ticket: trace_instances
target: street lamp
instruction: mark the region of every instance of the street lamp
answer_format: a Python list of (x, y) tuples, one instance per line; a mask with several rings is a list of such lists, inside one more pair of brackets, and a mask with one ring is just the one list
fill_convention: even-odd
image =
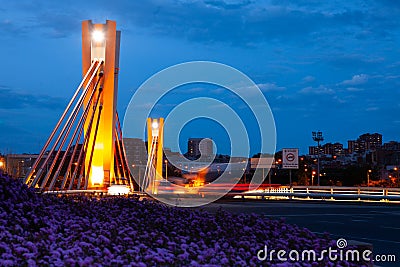
[(317, 164), (318, 186), (320, 185), (320, 141), (321, 143), (324, 139), (324, 138), (321, 131), (317, 131), (319, 132), (312, 132), (312, 137), (315, 142), (317, 142), (317, 149), (318, 147), (317, 156), (317, 160), (318, 158)]
[(164, 160), (165, 166), (166, 180), (168, 180), (168, 161), (166, 160)]
[(367, 187), (369, 187), (370, 181), (370, 173), (373, 171), (369, 169), (367, 173)]
[(312, 171), (312, 177), (311, 184), (313, 187), (314, 183), (314, 179), (316, 172), (314, 171)]

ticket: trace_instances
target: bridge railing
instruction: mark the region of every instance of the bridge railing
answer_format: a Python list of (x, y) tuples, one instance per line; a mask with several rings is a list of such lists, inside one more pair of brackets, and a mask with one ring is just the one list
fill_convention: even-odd
[[(400, 203), (400, 188), (363, 187), (347, 187), (325, 186), (294, 186), (292, 187), (284, 186), (276, 187), (267, 188), (244, 192), (231, 192), (225, 195), (228, 197), (243, 199), (260, 199), (305, 200), (346, 201), (357, 201), (380, 202)], [(49, 191), (44, 193), (51, 194), (55, 194), (59, 195), (66, 194), (78, 194), (83, 193), (99, 195), (100, 194), (107, 194), (107, 190), (65, 190), (63, 191)], [(163, 193), (167, 196), (171, 196), (178, 195), (182, 198), (189, 197), (196, 197), (197, 194), (179, 194), (171, 192), (172, 193)], [(205, 195), (211, 195), (217, 192), (201, 192)], [(139, 192), (135, 192), (137, 195)]]
[(285, 186), (263, 189), (238, 193), (230, 193), (227, 195), (236, 198), (251, 199), (298, 199), (321, 200), (337, 200), (360, 201), (373, 201), (400, 202), (400, 188), (365, 187), (349, 187), (327, 186), (295, 186), (291, 187)]

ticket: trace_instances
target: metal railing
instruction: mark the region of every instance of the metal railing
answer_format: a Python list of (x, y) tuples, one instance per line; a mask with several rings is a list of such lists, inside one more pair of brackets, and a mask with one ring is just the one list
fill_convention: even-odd
[[(285, 186), (280, 186), (244, 192), (231, 192), (226, 194), (225, 197), (240, 199), (263, 199), (286, 200), (315, 200), (338, 201), (356, 201), (381, 202), (400, 203), (400, 188), (365, 187), (348, 187), (326, 186), (295, 186), (291, 187)], [(68, 194), (92, 194), (96, 195), (103, 194), (107, 195), (107, 190), (64, 190), (60, 191), (47, 191), (42, 193), (59, 195)], [(198, 197), (198, 194), (178, 194), (181, 198), (188, 197)], [(203, 194), (209, 196), (217, 192), (203, 192)], [(133, 192), (132, 195), (146, 195), (145, 193)], [(168, 193), (167, 196), (175, 195), (175, 193)]]
[(371, 201), (400, 202), (400, 188), (365, 187), (348, 187), (326, 186), (296, 186), (290, 187), (282, 186), (275, 188), (270, 188), (238, 193), (230, 193), (227, 195), (235, 198), (252, 199), (288, 199), (321, 200), (336, 200), (359, 201)]

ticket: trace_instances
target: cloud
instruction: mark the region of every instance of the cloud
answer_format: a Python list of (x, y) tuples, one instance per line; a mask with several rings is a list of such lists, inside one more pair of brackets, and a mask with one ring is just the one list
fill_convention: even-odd
[(335, 93), (335, 91), (334, 90), (322, 85), (318, 86), (320, 87), (310, 87), (312, 86), (306, 87), (304, 88), (299, 91), (299, 93), (303, 94), (307, 94), (324, 95), (331, 95)]
[(264, 92), (278, 91), (282, 91), (286, 90), (286, 87), (278, 86), (274, 83), (265, 83), (261, 84), (257, 84), (258, 87)]
[(228, 9), (239, 9), (247, 6), (251, 4), (253, 2), (249, 1), (239, 1), (236, 3), (228, 3), (224, 1), (218, 0), (207, 0), (209, 1), (204, 1), (205, 4), (208, 5), (218, 8), (230, 10)]
[(359, 75), (354, 75), (351, 80), (346, 80), (342, 82), (342, 84), (347, 85), (357, 85), (364, 84), (368, 81), (369, 77), (368, 75), (364, 74), (357, 74)]
[(395, 79), (399, 79), (400, 77), (400, 75), (388, 75), (390, 76), (386, 76), (385, 79), (388, 80)]
[(54, 38), (61, 38), (69, 36), (71, 33), (76, 32), (80, 29), (80, 25), (81, 21), (76, 19), (77, 17), (83, 17), (78, 15), (80, 12), (77, 9), (72, 12), (67, 11), (63, 12), (43, 12), (40, 16), (37, 27), (44, 29), (44, 33), (47, 37)]
[(52, 110), (57, 109), (62, 109), (65, 104), (65, 100), (61, 98), (44, 95), (28, 93), (19, 92), (11, 89), (11, 88), (4, 86), (0, 86), (0, 96), (1, 94), (0, 103), (0, 109), (19, 109), (32, 107)]
[[(376, 54), (371, 54), (367, 53), (363, 54), (349, 52), (344, 54), (343, 51), (332, 52), (335, 50), (332, 47), (330, 50), (330, 55), (324, 58), (324, 62), (331, 64), (333, 66), (339, 70), (347, 70), (351, 71), (358, 70), (363, 71), (372, 67), (381, 66), (385, 62), (385, 58), (376, 56)], [(349, 38), (340, 40), (335, 40), (342, 51), (344, 45), (339, 43), (346, 42), (353, 39)], [(359, 42), (354, 41), (351, 45), (347, 44), (346, 47), (353, 49), (353, 45)], [(331, 34), (330, 38), (339, 38), (341, 37)], [(329, 40), (330, 43), (334, 40)], [(370, 44), (365, 44), (368, 46)], [(382, 40), (379, 42), (382, 43)]]
[(375, 111), (379, 110), (379, 107), (370, 107), (366, 108), (366, 111)]
[[(68, 36), (80, 29), (79, 24), (81, 20), (93, 18), (95, 22), (107, 19), (114, 19), (119, 21), (126, 31), (140, 28), (151, 34), (185, 39), (197, 42), (208, 43), (219, 43), (250, 47), (257, 46), (265, 42), (278, 40), (288, 42), (303, 40), (314, 42), (317, 35), (319, 42), (324, 41), (330, 43), (343, 35), (343, 32), (353, 32), (353, 38), (365, 31), (367, 37), (381, 39), (383, 35), (392, 37), (395, 33), (394, 29), (400, 26), (386, 7), (378, 4), (380, 11), (365, 8), (366, 5), (343, 2), (339, 5), (327, 2), (322, 4), (317, 1), (259, 1), (239, 0), (235, 1), (213, 0), (196, 1), (188, 0), (174, 1), (170, 0), (164, 1), (157, 0), (139, 1), (118, 1), (110, 6), (108, 1), (100, 0), (96, 1), (70, 1), (66, 2), (54, 1), (46, 1), (35, 3), (28, 1), (9, 1), (14, 3), (7, 3), (0, 13), (6, 17), (19, 17), (18, 22), (11, 27), (5, 28), (0, 24), (0, 34), (9, 31), (11, 36), (13, 32), (25, 32), (29, 30), (36, 30), (48, 37), (55, 38)], [(323, 35), (327, 32), (335, 32), (335, 34)]]
[(364, 91), (364, 89), (360, 88), (353, 87), (349, 87), (345, 89), (350, 92), (357, 92)]
[(0, 21), (0, 32), (2, 35), (3, 36), (11, 36), (9, 35), (19, 36), (25, 34), (28, 30), (24, 27), (19, 25), (15, 22), (9, 19), (5, 19), (5, 20)]
[(308, 75), (310, 76), (306, 76), (301, 80), (304, 82), (311, 82), (315, 80), (315, 77), (313, 76)]

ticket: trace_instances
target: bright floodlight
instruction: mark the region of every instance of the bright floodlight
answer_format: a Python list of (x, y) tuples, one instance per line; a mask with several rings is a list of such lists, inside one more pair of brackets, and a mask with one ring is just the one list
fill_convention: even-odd
[(152, 124), (152, 128), (154, 129), (158, 129), (158, 125), (159, 126), (157, 121), (153, 121)]
[(95, 30), (97, 31), (93, 31), (92, 35), (92, 39), (96, 42), (103, 42), (105, 37), (103, 32), (101, 31)]
[(108, 194), (111, 195), (125, 195), (130, 193), (130, 188), (125, 185), (110, 185), (112, 186), (108, 187)]

